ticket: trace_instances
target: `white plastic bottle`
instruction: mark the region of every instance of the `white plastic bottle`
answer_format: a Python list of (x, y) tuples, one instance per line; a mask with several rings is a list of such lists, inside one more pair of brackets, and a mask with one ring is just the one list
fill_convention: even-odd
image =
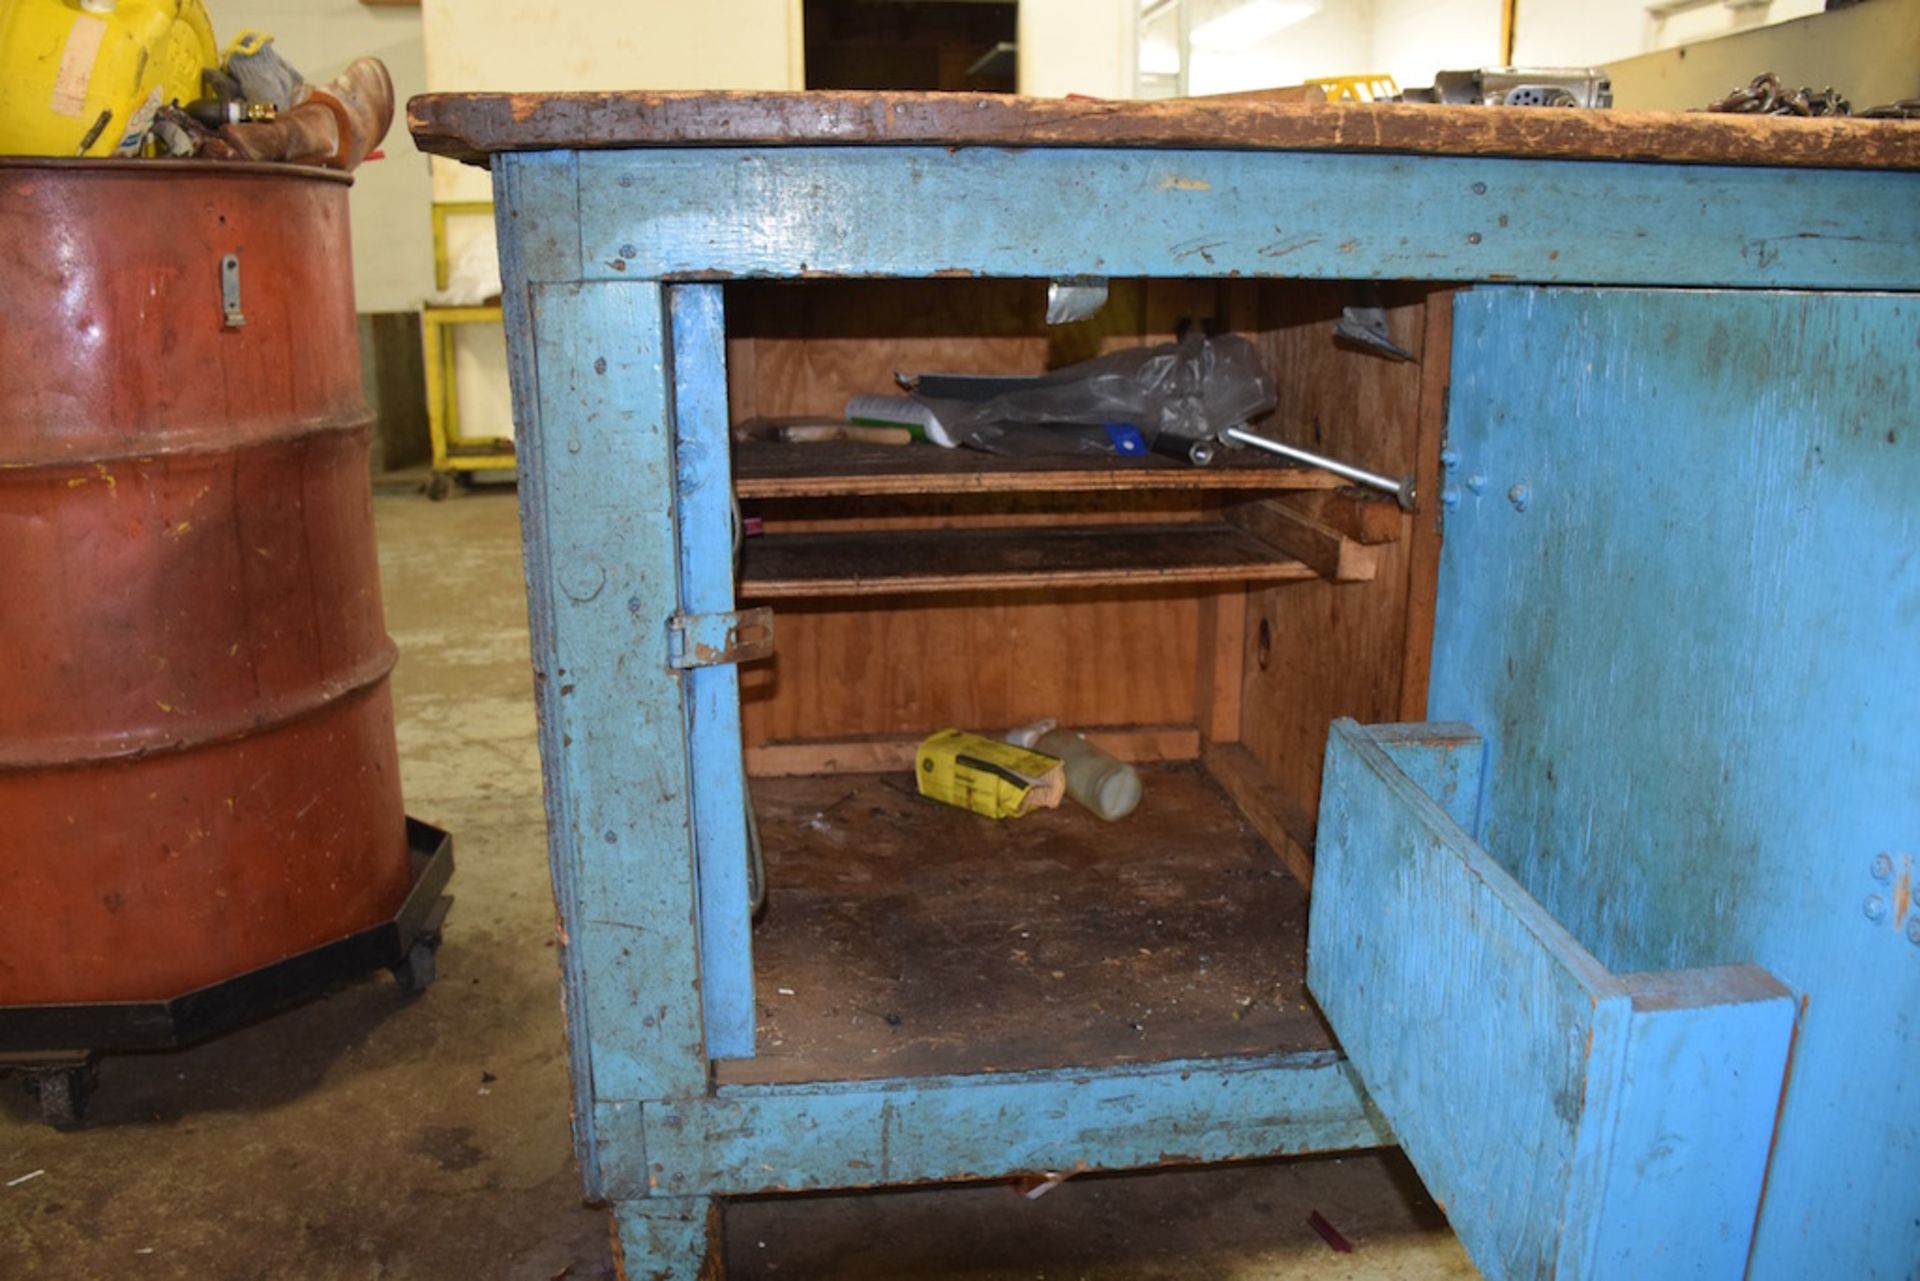
[(1126, 817), (1138, 806), (1143, 792), (1140, 777), (1131, 766), (1096, 747), (1076, 732), (1057, 727), (1048, 719), (1009, 733), (1006, 740), (1062, 760), (1068, 797), (1104, 820), (1113, 821)]

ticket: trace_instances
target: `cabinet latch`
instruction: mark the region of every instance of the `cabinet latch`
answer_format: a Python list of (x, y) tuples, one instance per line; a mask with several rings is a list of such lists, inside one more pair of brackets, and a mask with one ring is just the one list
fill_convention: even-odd
[(668, 620), (668, 662), (671, 667), (681, 669), (739, 663), (767, 657), (773, 651), (773, 610), (764, 606), (745, 610), (707, 613), (677, 613)]

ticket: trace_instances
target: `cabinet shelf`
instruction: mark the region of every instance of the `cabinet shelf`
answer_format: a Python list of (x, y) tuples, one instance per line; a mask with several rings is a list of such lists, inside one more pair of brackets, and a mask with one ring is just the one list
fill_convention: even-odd
[(1073, 804), (998, 823), (915, 796), (910, 772), (754, 779), (751, 792), (767, 859), (768, 906), (754, 933), (758, 1057), (716, 1064), (722, 1084), (1008, 1071), (1328, 1050), (1332, 1042), (1304, 990), (1306, 892), (1204, 768), (1186, 765), (1142, 765), (1144, 796), (1139, 809), (1118, 825), (1103, 823)]
[(1314, 570), (1231, 525), (1212, 522), (1054, 528), (976, 528), (785, 534), (746, 541), (738, 590), (741, 599), (871, 596), (1001, 590), (1221, 583), (1271, 583), (1316, 578)]
[(893, 446), (851, 443), (793, 444), (748, 440), (734, 443), (735, 492), (742, 499), (993, 493), (1058, 493), (1128, 491), (1285, 491), (1337, 489), (1347, 482), (1318, 470), (1271, 465), (1268, 457), (1249, 450), (1221, 450), (1212, 465), (1200, 468), (1154, 455), (1135, 457), (1057, 455), (1022, 459), (1005, 458), (969, 449), (946, 449), (922, 444)]

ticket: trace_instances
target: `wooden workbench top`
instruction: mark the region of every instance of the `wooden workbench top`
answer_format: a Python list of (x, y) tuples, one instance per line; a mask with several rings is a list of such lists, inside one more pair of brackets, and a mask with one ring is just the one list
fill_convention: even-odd
[(1113, 101), (950, 93), (836, 92), (629, 92), (428, 94), (409, 101), (409, 124), (421, 150), (481, 165), (497, 151), (650, 147), (858, 145), (1132, 147), (1370, 152), (1867, 169), (1920, 170), (1920, 121), (1391, 104), (1301, 104), (1235, 98)]

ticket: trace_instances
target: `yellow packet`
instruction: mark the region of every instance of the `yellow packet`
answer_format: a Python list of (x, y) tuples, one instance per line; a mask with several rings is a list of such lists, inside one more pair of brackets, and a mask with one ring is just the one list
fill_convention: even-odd
[(916, 760), (917, 787), (923, 796), (996, 819), (1021, 816), (1033, 809), (1058, 807), (1065, 793), (1064, 769), (1059, 759), (992, 738), (949, 728), (934, 734), (920, 744)]

